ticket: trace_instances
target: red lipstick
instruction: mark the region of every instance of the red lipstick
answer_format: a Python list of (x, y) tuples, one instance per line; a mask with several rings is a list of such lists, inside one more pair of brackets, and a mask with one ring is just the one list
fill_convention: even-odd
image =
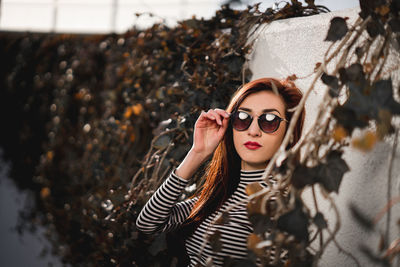
[(259, 143), (255, 142), (247, 141), (249, 142), (247, 142), (244, 144), (248, 149), (255, 150), (261, 147), (261, 145)]

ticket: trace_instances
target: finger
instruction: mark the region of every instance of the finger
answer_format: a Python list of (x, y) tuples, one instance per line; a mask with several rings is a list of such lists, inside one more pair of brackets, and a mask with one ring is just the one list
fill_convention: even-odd
[(216, 112), (225, 118), (229, 118), (230, 117), (230, 113), (229, 113), (222, 109), (217, 109), (219, 108), (215, 109), (215, 113)]
[(214, 110), (209, 110), (209, 113), (215, 117), (217, 124), (221, 126), (222, 124), (221, 115), (219, 114)]
[(197, 120), (198, 121), (200, 121), (206, 118), (207, 118), (207, 113), (205, 111), (201, 111), (201, 112)]
[(225, 133), (228, 127), (229, 121), (229, 120), (230, 119), (224, 118), (222, 122), (222, 128), (221, 126), (218, 132), (219, 136), (223, 136)]
[(205, 115), (206, 118), (210, 120), (214, 120), (215, 122), (216, 119), (214, 115), (209, 112), (208, 111)]

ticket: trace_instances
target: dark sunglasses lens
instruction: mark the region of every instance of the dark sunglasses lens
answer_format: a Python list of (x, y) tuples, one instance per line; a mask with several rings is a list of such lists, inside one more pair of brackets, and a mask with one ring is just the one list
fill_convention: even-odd
[(251, 123), (252, 119), (250, 115), (244, 112), (237, 112), (233, 114), (232, 121), (232, 127), (237, 130), (240, 131), (246, 130), (249, 126)]
[(278, 129), (280, 122), (280, 118), (272, 114), (263, 114), (259, 119), (261, 129), (265, 132), (270, 133), (275, 131)]

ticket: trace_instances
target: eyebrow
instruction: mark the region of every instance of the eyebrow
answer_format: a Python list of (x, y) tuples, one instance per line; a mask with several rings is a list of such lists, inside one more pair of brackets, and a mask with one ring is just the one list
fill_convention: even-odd
[[(268, 112), (275, 111), (279, 113), (281, 116), (281, 114), (277, 109), (271, 108), (273, 109), (263, 109), (262, 112), (264, 113)], [(252, 110), (248, 108), (242, 107), (237, 108), (248, 112), (252, 112)]]

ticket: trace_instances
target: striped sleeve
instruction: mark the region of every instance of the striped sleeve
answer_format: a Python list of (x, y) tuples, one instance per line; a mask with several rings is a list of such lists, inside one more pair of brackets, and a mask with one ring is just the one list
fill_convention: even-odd
[(148, 234), (172, 230), (179, 226), (189, 215), (192, 208), (197, 199), (196, 197), (182, 202), (178, 202), (179, 197), (189, 182), (177, 176), (173, 171), (170, 175), (151, 197), (142, 209), (136, 221), (136, 227), (141, 231)]

